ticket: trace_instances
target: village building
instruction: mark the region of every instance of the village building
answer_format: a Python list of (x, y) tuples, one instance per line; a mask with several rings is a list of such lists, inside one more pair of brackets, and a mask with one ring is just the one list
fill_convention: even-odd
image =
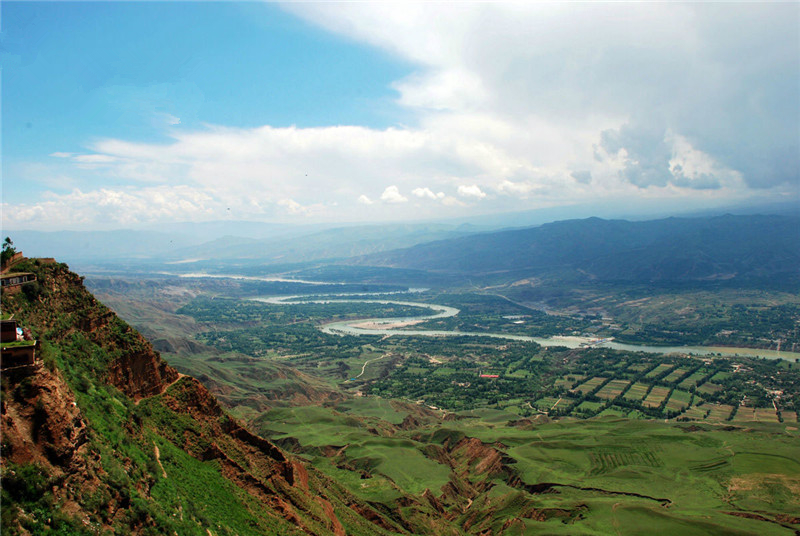
[[(5, 315), (0, 320), (0, 367), (4, 374), (15, 372), (26, 374), (35, 371), (38, 365), (37, 358), (37, 352), (39, 348), (39, 342), (33, 338), (30, 329), (19, 326), (17, 320)], [(26, 259), (21, 252), (17, 252), (5, 263), (0, 274), (0, 287), (3, 293), (11, 293), (19, 291), (23, 285), (37, 281), (35, 274), (28, 272), (11, 272), (12, 267)]]
[(36, 354), (39, 347), (38, 341), (34, 340), (29, 330), (20, 328), (15, 319), (5, 319), (0, 322), (0, 368), (5, 372), (14, 369), (34, 367), (37, 363), (37, 358)]
[(20, 273), (11, 273), (0, 275), (0, 284), (4, 290), (5, 289), (36, 281), (36, 277), (34, 274), (26, 272), (22, 272)]

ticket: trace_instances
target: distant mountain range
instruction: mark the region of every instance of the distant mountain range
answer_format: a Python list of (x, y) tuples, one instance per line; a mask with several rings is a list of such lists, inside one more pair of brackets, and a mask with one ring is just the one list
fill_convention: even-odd
[(7, 231), (17, 249), (30, 256), (54, 256), (76, 266), (91, 264), (106, 264), (124, 261), (132, 263), (162, 263), (180, 265), (193, 269), (207, 261), (248, 265), (307, 262), (329, 259), (341, 259), (443, 239), (463, 236), (477, 229), (466, 224), (397, 224), (352, 226), (328, 228), (317, 226), (287, 226), (264, 224), (248, 224), (236, 225), (220, 222), (216, 224), (187, 224), (167, 226), (162, 230), (70, 231), (51, 232), (29, 231)]
[(735, 281), (777, 279), (796, 282), (800, 279), (800, 218), (792, 216), (739, 216), (727, 215), (710, 218), (673, 218), (635, 222), (594, 218), (556, 222), (532, 228), (484, 233), (423, 244), (408, 248), (365, 256), (354, 261), (358, 265), (424, 270), (438, 273), (511, 282), (532, 277), (564, 281), (627, 282)]
[[(363, 225), (332, 228), (225, 222), (202, 224), (183, 224), (159, 230), (134, 230), (48, 233), (29, 231), (8, 232), (18, 249), (31, 256), (56, 256), (81, 269), (115, 265), (123, 271), (134, 270), (256, 274), (291, 271), (303, 277), (353, 281), (366, 274), (370, 280), (409, 284), (457, 284), (466, 278), (491, 284), (509, 284), (531, 278), (568, 283), (614, 282), (640, 283), (709, 282), (795, 285), (800, 279), (800, 215), (725, 215), (712, 217), (670, 218), (645, 221), (608, 220), (597, 218), (561, 221), (533, 227), (499, 230), (467, 223)], [(224, 235), (228, 232), (240, 232), (242, 236)]]

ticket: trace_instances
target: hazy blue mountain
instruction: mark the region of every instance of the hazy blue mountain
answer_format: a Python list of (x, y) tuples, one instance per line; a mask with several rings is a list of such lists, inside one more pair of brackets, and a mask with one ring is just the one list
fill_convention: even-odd
[[(184, 265), (188, 269), (211, 260), (216, 264), (246, 265), (261, 264), (268, 265), (348, 258), (448, 238), (458, 237), (483, 229), (467, 225), (435, 224), (398, 224), (351, 226), (328, 228), (319, 225), (307, 226), (293, 226), (236, 222), (167, 224), (162, 230), (70, 231), (49, 232), (31, 231), (5, 231), (14, 242), (17, 249), (29, 256), (54, 256), (76, 266), (113, 264), (124, 261), (131, 265), (167, 263), (173, 265)], [(226, 231), (240, 231), (241, 235), (220, 234)]]
[(176, 250), (168, 255), (169, 260), (190, 259), (220, 259), (234, 261), (246, 260), (263, 262), (265, 264), (303, 262), (319, 260), (348, 258), (403, 247), (407, 247), (427, 242), (466, 235), (470, 231), (469, 227), (437, 224), (393, 224), (387, 225), (352, 226), (324, 230), (302, 235), (282, 236), (258, 240), (244, 240), (227, 237), (195, 246)]
[(649, 282), (654, 281), (695, 281), (778, 278), (797, 281), (800, 264), (800, 218), (789, 216), (726, 216), (710, 218), (675, 218), (638, 222), (593, 218), (550, 223), (538, 227), (478, 234), (368, 256), (355, 260), (356, 264), (423, 270), (474, 277), (479, 276), (511, 281), (528, 277), (545, 277), (562, 280)]
[(56, 257), (68, 263), (117, 259), (143, 259), (161, 255), (167, 255), (171, 251), (202, 243), (205, 237), (187, 234), (139, 230), (116, 230), (114, 231), (60, 231), (52, 232), (30, 231), (4, 231), (4, 237), (9, 236), (15, 244), (16, 249), (31, 257)]

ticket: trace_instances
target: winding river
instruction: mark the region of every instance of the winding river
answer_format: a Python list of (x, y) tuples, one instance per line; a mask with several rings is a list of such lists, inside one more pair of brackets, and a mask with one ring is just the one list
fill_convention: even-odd
[(443, 305), (385, 299), (347, 299), (345, 293), (327, 298), (306, 299), (302, 296), (251, 298), (266, 303), (283, 305), (309, 303), (321, 304), (330, 303), (370, 303), (420, 307), (432, 310), (432, 314), (407, 317), (361, 319), (327, 323), (320, 328), (324, 333), (339, 335), (379, 335), (390, 336), (395, 335), (425, 337), (448, 337), (459, 336), (482, 337), (531, 342), (544, 346), (561, 346), (571, 348), (594, 346), (618, 350), (635, 351), (660, 354), (681, 353), (703, 356), (718, 355), (729, 357), (736, 356), (791, 360), (800, 359), (800, 353), (739, 347), (691, 346), (664, 346), (638, 345), (618, 343), (608, 339), (599, 340), (587, 337), (571, 336), (535, 337), (514, 334), (433, 330), (413, 330), (404, 328), (429, 320), (457, 316), (459, 309)]

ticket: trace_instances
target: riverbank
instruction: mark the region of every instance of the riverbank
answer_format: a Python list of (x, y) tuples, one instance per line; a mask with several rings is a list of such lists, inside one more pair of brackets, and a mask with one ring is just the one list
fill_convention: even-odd
[(592, 344), (596, 338), (565, 335), (557, 335), (549, 337), (534, 337), (504, 333), (491, 333), (436, 330), (414, 330), (402, 329), (432, 319), (453, 317), (461, 311), (455, 308), (439, 304), (391, 300), (347, 299), (321, 299), (303, 300), (302, 296), (281, 297), (253, 298), (259, 301), (274, 304), (303, 303), (370, 303), (391, 304), (426, 308), (437, 312), (433, 314), (413, 317), (360, 319), (356, 321), (341, 321), (324, 324), (319, 328), (325, 333), (339, 335), (368, 335), (430, 337), (484, 337), (537, 343), (542, 346), (562, 346), (570, 348), (579, 348), (589, 345), (617, 350), (658, 354), (683, 354), (695, 356), (724, 357), (747, 357), (796, 361), (800, 360), (800, 353), (737, 347), (669, 346), (639, 345), (627, 344), (610, 341)]

